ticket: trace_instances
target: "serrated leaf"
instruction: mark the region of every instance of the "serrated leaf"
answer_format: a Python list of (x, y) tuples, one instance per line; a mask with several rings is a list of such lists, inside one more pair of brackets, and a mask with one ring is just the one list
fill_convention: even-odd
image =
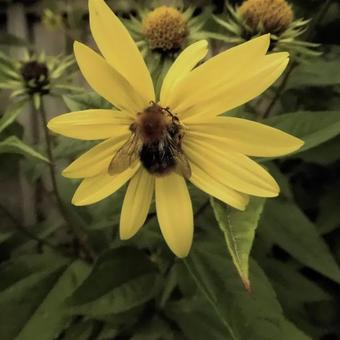
[(151, 299), (158, 291), (158, 287), (159, 281), (156, 269), (143, 252), (133, 248), (123, 248), (113, 249), (107, 252), (99, 259), (90, 275), (73, 295), (69, 300), (70, 311), (73, 313), (94, 316), (125, 312)]
[(340, 283), (340, 270), (327, 245), (323, 239), (318, 233), (314, 224), (307, 219), (307, 218), (295, 204), (290, 202), (277, 199), (268, 201), (261, 220), (259, 231), (265, 238), (269, 238), (283, 249), (302, 263), (336, 282)]
[(264, 120), (264, 123), (284, 131), (302, 139), (305, 143), (302, 148), (297, 151), (299, 153), (317, 146), (335, 137), (340, 134), (340, 111), (319, 111), (315, 112), (309, 111), (303, 111), (299, 112), (289, 113), (277, 116)]
[(49, 162), (47, 158), (37, 151), (28, 145), (23, 142), (15, 136), (11, 136), (6, 139), (0, 142), (0, 154), (3, 153), (14, 153), (32, 157), (42, 160), (46, 162)]
[(221, 240), (218, 236), (206, 235), (202, 235), (201, 240), (196, 240), (193, 249), (188, 258), (184, 260), (185, 265), (200, 291), (205, 297), (207, 301), (217, 314), (224, 325), (226, 330), (225, 339), (242, 340), (246, 339), (259, 340), (285, 339), (304, 340), (311, 339), (304, 334), (291, 323), (285, 319), (282, 309), (277, 300), (276, 295), (266, 277), (260, 267), (253, 260), (250, 267), (250, 279), (252, 283), (252, 294), (247, 293), (240, 283), (236, 271), (234, 270), (232, 260), (226, 254)]
[(228, 207), (228, 206), (217, 200), (212, 198), (211, 202), (215, 215), (217, 221), (220, 228), (224, 234), (227, 245), (235, 266), (239, 274), (246, 289), (250, 291), (249, 272), (249, 257), (259, 219), (263, 209), (265, 200), (260, 198), (252, 198), (249, 203), (246, 210), (242, 212)]

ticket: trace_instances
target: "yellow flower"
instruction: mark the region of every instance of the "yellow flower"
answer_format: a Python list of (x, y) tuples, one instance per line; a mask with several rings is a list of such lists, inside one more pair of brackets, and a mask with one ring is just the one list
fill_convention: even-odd
[(159, 49), (163, 51), (176, 50), (181, 48), (188, 34), (187, 21), (185, 16), (180, 11), (175, 8), (166, 6), (162, 6), (155, 9), (146, 15), (143, 21), (142, 31), (149, 44), (151, 49)]
[(255, 31), (259, 29), (262, 24), (262, 32), (275, 33), (281, 33), (288, 29), (293, 20), (294, 16), (293, 11), (291, 7), (286, 0), (245, 0), (239, 8), (239, 12), (245, 19), (247, 24)]
[(200, 41), (191, 45), (182, 52), (167, 73), (162, 86), (159, 100), (155, 98), (153, 83), (148, 70), (136, 45), (125, 28), (103, 0), (89, 0), (91, 32), (103, 57), (77, 41), (74, 46), (75, 56), (82, 73), (92, 88), (115, 106), (118, 110), (101, 110), (97, 109), (68, 113), (52, 119), (48, 125), (51, 130), (69, 137), (87, 140), (105, 140), (81, 156), (64, 170), (63, 175), (70, 178), (84, 178), (74, 195), (72, 202), (76, 205), (88, 205), (99, 201), (110, 195), (129, 181), (122, 209), (120, 223), (120, 237), (125, 240), (135, 235), (145, 222), (154, 191), (158, 220), (162, 233), (170, 249), (179, 257), (185, 257), (190, 249), (193, 236), (193, 212), (185, 177), (200, 189), (238, 209), (245, 209), (250, 196), (273, 197), (278, 195), (279, 187), (270, 174), (247, 156), (270, 157), (284, 155), (300, 148), (303, 142), (295, 137), (270, 127), (251, 121), (218, 115), (245, 103), (263, 92), (280, 76), (288, 62), (288, 53), (266, 54), (269, 44), (269, 35), (265, 35), (226, 51), (195, 67), (207, 55), (207, 41)]

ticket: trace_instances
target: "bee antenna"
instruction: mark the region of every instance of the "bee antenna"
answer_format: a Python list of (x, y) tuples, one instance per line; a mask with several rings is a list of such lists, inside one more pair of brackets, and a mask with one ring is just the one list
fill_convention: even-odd
[(170, 108), (168, 107), (163, 108), (161, 109), (164, 110), (166, 112), (173, 118), (174, 116), (170, 110)]

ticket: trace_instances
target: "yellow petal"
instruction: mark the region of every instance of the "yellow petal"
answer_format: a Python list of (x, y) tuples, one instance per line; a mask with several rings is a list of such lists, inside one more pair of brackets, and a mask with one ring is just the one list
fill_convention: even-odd
[(120, 238), (124, 240), (128, 239), (135, 235), (143, 225), (146, 219), (148, 213), (154, 190), (154, 176), (151, 176), (144, 168), (140, 168), (130, 181), (123, 203), (120, 219)]
[(203, 169), (197, 165), (191, 162), (192, 177), (190, 177), (190, 181), (201, 190), (235, 208), (244, 211), (249, 201), (249, 196), (236, 191), (228, 187), (220, 182), (218, 178), (215, 178), (213, 173), (208, 173)]
[(134, 168), (129, 168), (121, 173), (116, 175), (110, 176), (106, 171), (98, 175), (93, 177), (85, 178), (81, 183), (77, 189), (73, 197), (72, 202), (74, 205), (79, 206), (89, 205), (97, 202), (103, 199), (112, 194), (123, 186), (135, 173), (141, 164), (137, 164)]
[(170, 105), (168, 101), (170, 95), (173, 89), (197, 64), (200, 61), (205, 57), (208, 51), (208, 43), (206, 40), (202, 40), (192, 44), (183, 51), (176, 59), (169, 70), (164, 79), (161, 90), (160, 97), (160, 102), (161, 106), (166, 107)]
[(206, 62), (196, 68), (177, 85), (168, 101), (168, 106), (175, 112), (179, 114), (181, 113), (178, 109), (178, 105), (188, 102), (193, 102), (203, 94), (210, 93), (222, 85), (229, 83), (256, 64), (259, 58), (263, 57), (268, 49), (270, 40), (269, 35), (264, 35), (230, 49), (210, 59)]
[(132, 119), (127, 112), (110, 110), (98, 110), (87, 110), (69, 113), (57, 116), (49, 121), (48, 128), (54, 132), (61, 134), (68, 137), (86, 140), (106, 139), (116, 135), (116, 132), (126, 128), (131, 124)]
[(82, 155), (73, 162), (66, 168), (63, 171), (63, 176), (70, 178), (77, 178), (92, 177), (97, 175), (107, 170), (111, 161), (115, 154), (128, 139), (129, 134), (130, 136), (129, 130), (125, 129), (120, 131), (116, 131), (116, 136), (105, 141), (97, 145)]
[(149, 72), (141, 54), (138, 48), (125, 27), (122, 23), (103, 0), (89, 0), (90, 25), (92, 34), (100, 51), (111, 66), (116, 69), (119, 73), (127, 79), (134, 89), (140, 93), (143, 98), (146, 105), (151, 101), (155, 100), (154, 90), (152, 80)]
[(91, 49), (83, 44), (75, 41), (74, 46), (74, 51), (77, 62), (83, 75), (91, 87), (100, 95), (119, 109), (128, 111), (134, 114), (142, 110), (145, 106), (145, 101), (133, 88), (126, 79), (107, 63), (104, 59)]
[(280, 156), (291, 153), (299, 149), (304, 143), (302, 140), (275, 128), (249, 120), (232, 117), (216, 117), (208, 121), (191, 124), (188, 130), (189, 134), (208, 143), (219, 143), (223, 145), (227, 148), (250, 156), (267, 157), (273, 157)]
[(193, 235), (193, 214), (191, 201), (187, 187), (184, 178), (172, 172), (171, 174), (163, 177), (156, 177), (155, 193), (156, 201), (157, 216), (163, 236), (169, 247), (178, 257), (184, 257), (188, 255), (191, 247)]
[(270, 174), (255, 162), (244, 155), (227, 149), (223, 143), (219, 143), (209, 144), (201, 139), (186, 135), (183, 141), (183, 148), (184, 152), (191, 162), (199, 165), (206, 173), (211, 174), (223, 184), (237, 191), (250, 195), (262, 197), (272, 197), (277, 196), (279, 192), (279, 188), (277, 184)]
[[(213, 92), (202, 95), (190, 103), (182, 104), (188, 107), (191, 106), (191, 109), (186, 109), (182, 116), (187, 122), (194, 121), (197, 119), (204, 119), (211, 118), (241, 105), (253, 99), (262, 93), (271, 85), (275, 82), (285, 69), (289, 61), (287, 53), (283, 52), (281, 53), (277, 53), (263, 57), (261, 61), (251, 70), (246, 73), (242, 73), (237, 79), (220, 87)], [(177, 110), (181, 113), (183, 106)], [(193, 119), (186, 119), (191, 117)]]

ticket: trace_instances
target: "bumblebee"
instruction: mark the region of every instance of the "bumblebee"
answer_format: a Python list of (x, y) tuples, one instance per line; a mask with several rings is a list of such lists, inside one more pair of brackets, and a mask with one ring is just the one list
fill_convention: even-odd
[(112, 159), (109, 166), (109, 174), (112, 175), (120, 172), (131, 166), (139, 159), (145, 169), (151, 174), (158, 176), (166, 175), (174, 170), (188, 179), (191, 175), (190, 165), (182, 150), (181, 145), (184, 134), (183, 127), (178, 119), (168, 108), (164, 108), (156, 103), (152, 102), (143, 112), (139, 112), (135, 121), (130, 126), (131, 135), (129, 139), (117, 152)]

